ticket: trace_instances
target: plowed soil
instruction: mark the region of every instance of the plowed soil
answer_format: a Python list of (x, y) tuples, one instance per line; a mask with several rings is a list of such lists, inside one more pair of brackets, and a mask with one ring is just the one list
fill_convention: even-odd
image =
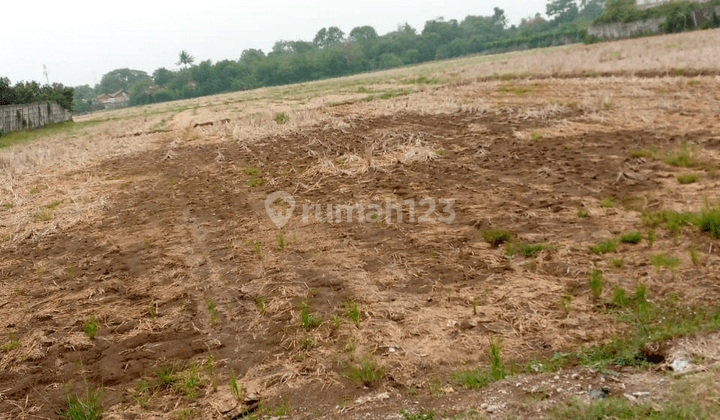
[[(645, 244), (621, 244), (612, 257), (624, 258), (624, 267), (614, 268), (609, 256), (590, 253), (588, 246), (630, 230), (642, 230), (641, 210), (667, 208), (694, 210), (703, 205), (703, 196), (717, 197), (718, 178), (709, 172), (696, 184), (678, 185), (673, 176), (684, 171), (652, 158), (631, 156), (633, 150), (651, 148), (670, 150), (686, 142), (710, 162), (719, 163), (720, 130), (712, 110), (677, 116), (696, 128), (672, 126), (661, 129), (624, 123), (629, 109), (651, 110), (648, 99), (620, 98), (624, 81), (613, 81), (619, 111), (577, 105), (542, 107), (530, 105), (426, 113), (403, 112), (365, 117), (357, 112), (362, 104), (331, 107), (325, 111), (343, 124), (323, 123), (250, 141), (206, 141), (215, 134), (201, 126), (190, 140), (180, 128), (157, 140), (158, 147), (143, 152), (110, 158), (46, 181), (51, 187), (76, 182), (88, 173), (101, 178), (108, 198), (101, 214), (44, 236), (5, 243), (0, 264), (0, 318), (21, 345), (0, 355), (0, 418), (56, 418), (69, 392), (83, 393), (87, 386), (104, 388), (102, 401), (115, 418), (164, 418), (180, 407), (192, 407), (200, 418), (231, 418), (242, 413), (242, 405), (226, 403), (231, 368), (246, 391), (267, 406), (288, 405), (293, 418), (342, 418), (367, 412), (386, 416), (412, 403), (408, 389), (420, 389), (422, 406), (439, 409), (446, 403), (431, 392), (433, 382), (464, 366), (487, 365), (488, 337), (501, 337), (505, 359), (521, 360), (596, 343), (622, 331), (611, 315), (596, 311), (586, 280), (594, 266), (605, 270), (606, 294), (618, 285), (630, 290), (642, 281), (655, 299), (674, 291), (693, 303), (713, 303), (720, 298), (719, 242), (706, 235), (684, 235), (678, 240), (661, 230), (653, 249)], [(303, 205), (395, 204), (426, 199), (454, 199), (452, 223), (436, 221), (444, 211), (438, 202), (430, 223), (410, 222), (407, 205), (401, 223), (394, 218), (334, 223), (301, 220)], [(211, 358), (214, 370), (202, 370), (203, 383), (195, 399), (163, 388), (142, 408), (136, 398), (139, 379), (155, 377), (157, 367), (172, 361), (205, 361)], [(504, 247), (491, 247), (481, 233), (492, 228), (507, 228), (516, 242), (547, 244), (547, 248), (530, 257), (508, 256)], [(289, 221), (280, 231), (266, 214), (265, 198), (276, 190), (291, 193), (297, 203)], [(385, 368), (381, 381), (359, 384), (347, 378), (347, 366), (370, 357)], [(659, 270), (648, 263), (648, 256), (659, 250), (676, 251), (682, 262), (679, 270)], [(581, 96), (584, 85), (546, 79), (544, 88)], [(363, 408), (359, 398), (388, 391), (390, 400)], [(686, 249), (691, 243), (706, 255), (702, 265), (691, 265)], [(92, 340), (83, 331), (83, 324), (92, 314), (100, 326)], [(717, 110), (719, 85), (709, 77), (704, 85)], [(486, 88), (485, 82), (451, 88), (458, 95)], [(303, 303), (320, 325), (302, 326)], [(350, 302), (357, 303), (360, 314), (357, 326), (347, 315)], [(525, 98), (500, 92), (492, 84), (497, 100), (521, 101)], [(573, 296), (569, 311), (559, 303), (564, 293)], [(610, 196), (614, 206), (599, 205)], [(578, 217), (578, 209), (586, 209), (588, 217)], [(418, 204), (417, 216), (428, 209)]]

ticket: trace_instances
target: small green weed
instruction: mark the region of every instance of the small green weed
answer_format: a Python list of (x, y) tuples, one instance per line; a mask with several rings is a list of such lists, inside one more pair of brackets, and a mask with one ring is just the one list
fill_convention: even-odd
[(675, 268), (679, 263), (678, 257), (673, 256), (665, 254), (656, 254), (651, 256), (650, 260), (653, 265), (658, 268), (663, 267), (671, 268)]
[(613, 301), (612, 299), (613, 304), (614, 304), (619, 307), (623, 307), (627, 304), (629, 300), (626, 294), (626, 292), (622, 287), (618, 286), (614, 288), (613, 293)]
[(1, 346), (0, 347), (0, 352), (7, 352), (14, 349), (19, 347), (20, 346), (20, 342), (19, 341), (15, 339), (14, 334), (11, 330), (8, 334), (8, 342), (7, 342)]
[(585, 208), (581, 207), (577, 207), (577, 216), (580, 218), (585, 218), (589, 216), (589, 212)]
[(305, 335), (300, 341), (300, 346), (304, 349), (308, 349), (312, 348), (314, 344), (311, 336), (307, 335)]
[(695, 156), (693, 149), (689, 143), (682, 142), (679, 147), (667, 153), (663, 160), (666, 163), (672, 166), (681, 167), (691, 167), (699, 165), (700, 161)]
[(400, 409), (398, 413), (402, 416), (402, 420), (435, 420), (436, 416), (435, 412), (431, 410), (421, 410), (415, 413), (410, 413), (404, 410), (405, 409)]
[(565, 292), (560, 298), (560, 306), (562, 311), (567, 313), (568, 311), (569, 313), (570, 308), (573, 298), (571, 294), (567, 292)]
[(313, 328), (319, 326), (322, 321), (322, 318), (314, 316), (309, 313), (309, 308), (308, 303), (303, 301), (299, 303), (300, 315), (301, 324), (303, 328), (308, 329)]
[(345, 366), (345, 376), (352, 381), (366, 386), (370, 386), (384, 377), (384, 367), (380, 365), (370, 356), (366, 356), (356, 364), (349, 364)]
[(360, 318), (360, 312), (357, 304), (353, 299), (348, 299), (346, 303), (346, 313), (349, 319), (353, 322), (356, 327), (359, 326)]
[(699, 218), (697, 222), (701, 230), (710, 234), (711, 237), (720, 238), (720, 205), (713, 208), (707, 208), (701, 211)]
[(482, 235), (485, 241), (489, 243), (493, 247), (497, 247), (502, 243), (508, 241), (512, 238), (511, 232), (505, 229), (491, 229), (482, 232)]
[(236, 375), (233, 369), (231, 367), (229, 382), (231, 393), (237, 401), (241, 401), (244, 396), (244, 388), (238, 385)]
[(92, 339), (94, 338), (97, 332), (98, 328), (98, 322), (95, 315), (91, 315), (83, 322), (83, 330), (88, 337)]
[(257, 307), (259, 313), (262, 314), (265, 312), (265, 297), (263, 296), (256, 296), (255, 301), (256, 305), (256, 309)]
[(694, 265), (696, 266), (700, 264), (702, 260), (702, 257), (698, 251), (693, 247), (692, 246), (689, 250), (690, 257), (693, 264)]
[(490, 369), (478, 367), (471, 369), (457, 371), (452, 374), (453, 380), (461, 384), (466, 388), (471, 389), (477, 389), (485, 387), (492, 382), (505, 378), (506, 374), (505, 368), (501, 358), (501, 346), (499, 342), (495, 342), (491, 336), (488, 354), (491, 364)]
[(629, 154), (631, 157), (635, 157), (654, 158), (656, 153), (656, 149), (652, 148), (645, 148), (641, 149), (635, 149), (630, 151)]
[(613, 266), (617, 268), (621, 268), (623, 267), (625, 262), (623, 258), (613, 258), (612, 261)]
[(613, 197), (607, 197), (600, 201), (600, 206), (604, 208), (610, 208), (614, 206), (615, 204), (615, 198)]
[(594, 268), (591, 273), (589, 279), (588, 283), (592, 294), (595, 299), (599, 299), (602, 293), (604, 283), (602, 271)]
[(210, 317), (210, 322), (213, 326), (217, 324), (218, 318), (218, 312), (215, 303), (210, 299), (206, 299), (206, 308)]
[(286, 123), (290, 121), (290, 117), (284, 112), (274, 113), (273, 120), (279, 125), (281, 125)]
[(57, 414), (63, 418), (69, 420), (99, 420), (105, 409), (100, 402), (103, 392), (102, 388), (92, 389), (88, 387), (84, 397), (69, 394), (66, 396), (67, 410), (58, 410)]
[(286, 246), (286, 244), (284, 234), (282, 230), (280, 230), (279, 232), (278, 230), (277, 237), (278, 249), (280, 250), (284, 250)]
[(251, 179), (246, 180), (246, 184), (250, 187), (254, 187), (259, 186), (264, 184), (265, 180), (262, 178), (249, 178)]
[(648, 246), (651, 247), (652, 247), (656, 239), (656, 232), (654, 229), (650, 229), (647, 233), (647, 238)]

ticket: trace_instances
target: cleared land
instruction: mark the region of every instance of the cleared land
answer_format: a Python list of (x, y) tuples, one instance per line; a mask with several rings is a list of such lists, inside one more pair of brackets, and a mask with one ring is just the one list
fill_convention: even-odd
[[(0, 418), (56, 418), (75, 395), (105, 408), (105, 418), (242, 418), (246, 417), (427, 419), (444, 414), (458, 418), (589, 418), (592, 410), (622, 418), (623, 403), (642, 415), (674, 418), (673, 406), (684, 404), (690, 419), (718, 416), (720, 257), (720, 88), (717, 30), (592, 45), (577, 45), (493, 56), (474, 57), (352, 77), (174, 102), (91, 115), (47, 132), (17, 133), (0, 139), (10, 146), (0, 150), (0, 317), (4, 330), (0, 343)], [(384, 219), (347, 223), (302, 222), (302, 204), (382, 204), (424, 199), (454, 198), (452, 223), (414, 223)], [(281, 231), (266, 215), (265, 198), (275, 190), (293, 193), (297, 210)], [(663, 371), (682, 356), (705, 371), (673, 379)], [(611, 398), (591, 404), (586, 387), (607, 387)], [(635, 404), (622, 396), (644, 391)]]

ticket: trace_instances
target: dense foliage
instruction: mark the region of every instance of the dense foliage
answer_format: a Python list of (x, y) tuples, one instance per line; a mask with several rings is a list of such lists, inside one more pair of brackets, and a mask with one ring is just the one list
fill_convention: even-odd
[[(720, 0), (713, 0), (704, 3), (692, 2), (675, 2), (662, 4), (657, 6), (645, 9), (638, 9), (634, 0), (608, 0), (601, 16), (594, 21), (595, 24), (599, 24), (619, 22), (628, 22), (662, 16), (667, 17), (666, 21), (675, 21), (670, 24), (670, 28), (665, 28), (664, 32), (677, 32), (688, 29), (695, 29), (692, 20), (689, 16), (690, 11), (709, 7), (711, 6), (720, 5)], [(677, 21), (681, 17), (683, 21), (682, 27), (678, 25)]]
[(0, 106), (5, 105), (24, 104), (36, 102), (55, 101), (63, 108), (73, 111), (73, 101), (74, 91), (72, 87), (66, 87), (61, 84), (55, 83), (51, 85), (41, 85), (35, 81), (27, 82), (18, 82), (12, 87), (9, 78), (0, 77)]
[[(427, 21), (423, 29), (419, 31), (407, 24), (401, 25), (394, 31), (380, 36), (372, 26), (359, 26), (346, 33), (334, 26), (320, 29), (311, 41), (277, 41), (269, 54), (257, 49), (244, 50), (238, 60), (202, 61), (194, 65), (194, 58), (186, 51), (181, 52), (177, 64), (181, 69), (158, 68), (149, 76), (140, 71), (125, 69), (115, 70), (103, 77), (103, 82), (94, 89), (96, 93), (113, 91), (107, 86), (121, 86), (131, 94), (131, 104), (141, 104), (213, 94), (223, 92), (308, 81), (455, 57), (473, 53), (491, 53), (563, 44), (580, 41), (591, 22), (603, 12), (602, 0), (583, 0), (579, 6), (572, 0), (553, 0), (547, 5), (552, 20), (546, 20), (538, 15), (522, 20), (519, 26), (510, 26), (503, 10), (497, 7), (491, 16), (467, 16), (463, 21), (438, 19)], [(86, 86), (76, 92), (79, 100), (90, 87)]]

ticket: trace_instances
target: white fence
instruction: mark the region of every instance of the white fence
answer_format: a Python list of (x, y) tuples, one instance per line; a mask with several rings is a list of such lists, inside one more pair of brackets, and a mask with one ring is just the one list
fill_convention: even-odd
[(49, 123), (62, 122), (72, 119), (72, 113), (54, 102), (37, 102), (29, 104), (0, 106), (0, 132), (6, 132), (17, 131), (30, 128), (35, 128), (43, 126)]

